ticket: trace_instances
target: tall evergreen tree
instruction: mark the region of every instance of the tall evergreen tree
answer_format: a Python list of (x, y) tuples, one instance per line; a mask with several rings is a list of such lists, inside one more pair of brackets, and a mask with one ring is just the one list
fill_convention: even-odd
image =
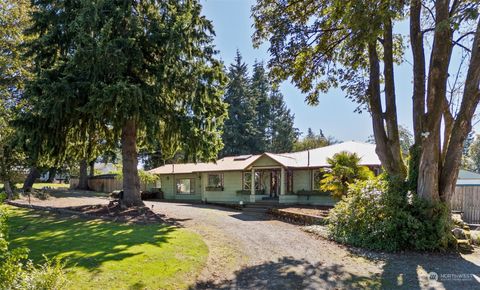
[(255, 61), (253, 68), (253, 73), (251, 83), (251, 93), (257, 104), (256, 109), (257, 116), (256, 121), (256, 126), (258, 131), (258, 135), (256, 139), (258, 152), (264, 152), (269, 150), (268, 145), (270, 141), (271, 132), (270, 132), (271, 106), (269, 97), (269, 93), (271, 89), (263, 62), (259, 62)]
[(4, 183), (4, 188), (10, 199), (13, 193), (11, 185), (15, 176), (19, 174), (18, 169), (26, 165), (22, 148), (19, 147), (16, 141), (17, 135), (14, 128), (11, 123), (18, 111), (21, 110), (25, 82), (31, 75), (31, 69), (32, 65), (31, 60), (23, 57), (25, 49), (24, 45), (28, 38), (22, 33), (30, 24), (29, 13), (31, 9), (30, 0), (4, 0), (0, 2), (0, 21), (1, 25), (0, 32), (0, 181)]
[[(222, 69), (222, 65), (215, 57), (216, 52), (212, 44), (213, 28), (211, 22), (201, 15), (201, 6), (196, 0), (180, 1), (136, 1), (132, 0), (74, 1), (51, 0), (35, 2), (37, 10), (32, 32), (40, 35), (39, 39), (30, 45), (38, 63), (37, 75), (29, 90), (29, 97), (36, 101), (32, 115), (40, 116), (34, 132), (36, 136), (44, 136), (49, 146), (57, 155), (65, 152), (66, 145), (73, 142), (83, 146), (88, 142), (90, 133), (105, 130), (113, 134), (106, 134), (112, 145), (120, 139), (122, 154), (123, 187), (124, 193), (122, 203), (127, 206), (141, 205), (138, 170), (137, 143), (146, 144), (159, 140), (164, 144), (180, 144), (185, 153), (194, 160), (213, 160), (221, 144), (219, 130), (225, 114), (225, 106), (221, 98), (225, 78)], [(46, 135), (46, 131), (55, 133)]]
[(251, 92), (247, 66), (242, 60), (241, 54), (238, 50), (234, 62), (229, 69), (229, 79), (224, 100), (229, 105), (228, 112), (228, 118), (225, 122), (222, 138), (224, 143), (224, 147), (220, 156), (227, 156), (259, 153), (261, 148), (259, 148), (257, 140), (259, 133), (257, 125), (257, 103)]
[(287, 107), (283, 99), (283, 95), (277, 89), (273, 89), (270, 95), (270, 127), (270, 138), (269, 151), (274, 153), (291, 152), (293, 149), (294, 144), (297, 139), (299, 134), (298, 129), (294, 127), (294, 116)]

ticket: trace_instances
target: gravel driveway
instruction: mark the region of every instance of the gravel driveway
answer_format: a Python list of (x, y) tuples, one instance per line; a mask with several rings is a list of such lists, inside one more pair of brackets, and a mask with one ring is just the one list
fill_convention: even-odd
[[(395, 289), (399, 288), (410, 289), (480, 289), (480, 284), (474, 274), (480, 277), (480, 255), (477, 251), (465, 256), (455, 255), (407, 253), (396, 254), (359, 253), (304, 232), (297, 226), (275, 220), (271, 220), (263, 216), (247, 214), (226, 208), (196, 204), (155, 202), (146, 202), (153, 210), (178, 220), (180, 224), (202, 235), (210, 250), (210, 260), (198, 283), (193, 288), (252, 289), (348, 289), (371, 288)], [(440, 276), (439, 281), (429, 280), (427, 273), (434, 271)]]
[[(202, 235), (209, 248), (209, 260), (196, 285), (192, 285), (192, 289), (212, 288), (219, 289), (381, 289), (480, 289), (480, 250), (475, 250), (472, 254), (462, 255), (431, 253), (426, 254), (412, 253), (384, 254), (361, 251), (342, 246), (302, 231), (300, 227), (258, 215), (247, 214), (222, 207), (198, 204), (146, 201), (146, 205), (155, 211), (175, 220), (178, 224)], [(110, 201), (105, 194), (77, 191), (57, 191), (47, 200), (31, 199), (32, 204), (44, 206), (65, 207), (82, 205), (105, 204)], [(438, 274), (438, 281), (428, 279), (430, 271)], [(28, 203), (26, 199), (16, 201)]]

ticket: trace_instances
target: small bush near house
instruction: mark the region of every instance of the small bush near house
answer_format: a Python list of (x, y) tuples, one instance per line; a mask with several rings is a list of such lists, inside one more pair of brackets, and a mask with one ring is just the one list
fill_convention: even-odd
[(44, 290), (57, 289), (61, 289), (65, 286), (67, 281), (63, 271), (64, 264), (58, 260), (49, 260), (47, 258), (45, 263), (41, 265), (34, 265), (28, 258), (28, 248), (20, 248), (10, 249), (8, 239), (7, 217), (6, 214), (0, 207), (0, 289), (40, 289)]
[(359, 165), (361, 159), (356, 153), (341, 152), (336, 154), (331, 158), (326, 159), (330, 166), (330, 168), (324, 169), (325, 172), (321, 181), (320, 182), (320, 189), (325, 192), (330, 192), (333, 197), (340, 198), (347, 194), (349, 185), (357, 181), (366, 180), (373, 178), (374, 174), (368, 167)]
[(409, 196), (403, 186), (397, 186), (385, 176), (380, 176), (371, 180), (361, 181), (351, 185), (347, 196), (342, 199), (329, 214), (328, 222), (329, 236), (339, 242), (369, 249), (376, 250), (394, 251), (406, 249), (421, 250), (436, 250), (445, 249), (454, 243), (451, 231), (451, 223), (447, 206), (441, 203), (432, 204), (419, 199), (414, 196)]

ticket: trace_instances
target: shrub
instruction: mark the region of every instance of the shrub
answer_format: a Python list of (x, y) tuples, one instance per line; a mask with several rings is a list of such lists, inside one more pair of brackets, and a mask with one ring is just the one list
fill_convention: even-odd
[(448, 247), (452, 236), (450, 231), (451, 225), (448, 208), (442, 203), (431, 203), (407, 194), (404, 185), (388, 180), (384, 175), (374, 179), (366, 181), (360, 181), (350, 186), (348, 195), (339, 202), (329, 214), (328, 225), (330, 237), (339, 242), (369, 249), (391, 251), (406, 249), (423, 250), (433, 250), (444, 249)]
[(7, 196), (6, 192), (0, 192), (0, 203), (2, 203), (7, 199), (8, 195)]
[(45, 263), (37, 266), (30, 260), (28, 260), (28, 249), (23, 247), (12, 249), (9, 246), (8, 238), (7, 217), (5, 211), (0, 208), (0, 289), (61, 289), (65, 286), (67, 281), (63, 271), (64, 265), (60, 260), (48, 260), (47, 258)]
[(333, 197), (340, 198), (348, 193), (348, 185), (360, 180), (366, 180), (373, 178), (374, 174), (368, 167), (359, 165), (361, 159), (356, 153), (343, 152), (335, 154), (332, 158), (328, 158), (327, 161), (331, 167), (327, 169), (324, 169), (325, 173), (320, 183), (322, 191), (331, 192)]

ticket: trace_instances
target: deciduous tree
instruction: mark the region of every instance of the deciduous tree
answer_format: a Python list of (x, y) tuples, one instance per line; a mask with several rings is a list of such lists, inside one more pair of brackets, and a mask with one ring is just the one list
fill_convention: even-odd
[[(471, 128), (471, 122), (480, 98), (479, 86), (480, 72), (480, 31), (478, 23), (478, 1), (429, 1), (413, 0), (409, 2), (401, 1), (368, 1), (354, 0), (344, 1), (328, 0), (288, 1), (258, 0), (253, 10), (256, 31), (254, 35), (256, 45), (269, 40), (271, 57), (269, 64), (273, 77), (280, 81), (289, 78), (303, 92), (307, 94), (307, 100), (312, 104), (318, 103), (318, 96), (332, 87), (340, 86), (349, 97), (365, 107), (371, 115), (377, 153), (386, 172), (400, 180), (406, 179), (406, 170), (401, 152), (396, 100), (394, 64), (402, 61), (404, 43), (401, 35), (394, 34), (394, 26), (400, 21), (408, 17), (410, 24), (410, 41), (413, 58), (413, 123), (415, 144), (410, 166), (410, 180), (420, 197), (432, 201), (448, 201), (453, 192), (461, 159), (463, 143)], [(464, 49), (470, 52), (458, 114), (453, 115), (446, 96), (452, 52), (456, 49)], [(431, 50), (426, 46), (427, 41), (432, 43)], [(424, 56), (429, 51), (430, 57)], [(441, 134), (442, 121), (444, 130)]]

